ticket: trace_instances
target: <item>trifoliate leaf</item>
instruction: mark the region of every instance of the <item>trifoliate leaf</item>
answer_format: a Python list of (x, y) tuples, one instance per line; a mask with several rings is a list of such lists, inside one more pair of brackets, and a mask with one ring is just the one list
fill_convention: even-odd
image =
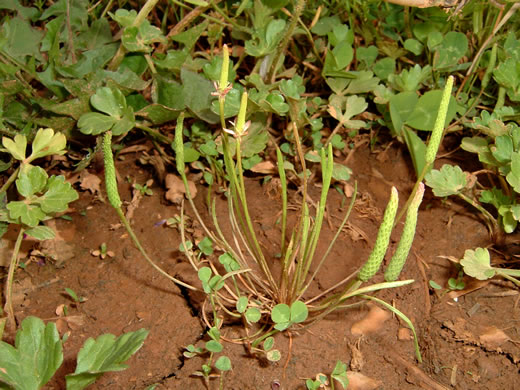
[(23, 201), (11, 201), (6, 206), (9, 211), (10, 218), (14, 220), (18, 220), (22, 223), (32, 227), (36, 226), (44, 219), (46, 215), (41, 209), (38, 205), (32, 204), (28, 204)]
[(126, 333), (116, 338), (113, 334), (105, 334), (98, 337), (97, 339), (89, 338), (78, 353), (77, 362), (77, 366), (74, 374), (67, 375), (66, 380), (67, 390), (78, 390), (83, 389), (92, 383), (105, 372), (114, 371), (121, 371), (129, 367), (123, 363), (141, 348), (149, 332), (145, 329), (141, 329), (134, 332)]
[(60, 366), (63, 361), (62, 344), (58, 332), (54, 323), (48, 323), (46, 326), (41, 319), (34, 317), (28, 317), (22, 321), (22, 327), (17, 333), (14, 347), (0, 340), (0, 380), (19, 390), (30, 390), (42, 388), (51, 378)]
[(496, 272), (490, 265), (490, 256), (488, 250), (485, 248), (477, 248), (476, 250), (466, 249), (463, 259), (461, 259), (460, 263), (463, 267), (465, 273), (468, 275), (480, 280), (486, 280), (494, 276)]
[(53, 176), (48, 180), (47, 187), (48, 189), (43, 196), (39, 198), (38, 202), (40, 203), (42, 210), (46, 213), (62, 212), (66, 210), (69, 202), (75, 201), (79, 197), (77, 193), (72, 187), (70, 183), (65, 182), (65, 178), (62, 176)]
[(446, 164), (441, 167), (441, 170), (432, 170), (426, 174), (425, 179), (426, 184), (433, 189), (434, 194), (439, 197), (444, 197), (460, 193), (465, 188), (467, 181), (464, 173), (459, 166), (454, 166)]

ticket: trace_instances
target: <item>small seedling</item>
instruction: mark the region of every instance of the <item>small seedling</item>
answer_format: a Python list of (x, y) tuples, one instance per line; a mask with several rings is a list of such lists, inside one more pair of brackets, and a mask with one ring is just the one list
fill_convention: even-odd
[(335, 390), (335, 381), (339, 382), (343, 389), (347, 389), (349, 382), (347, 375), (347, 365), (338, 360), (333, 371), (330, 376), (330, 381), (326, 374), (318, 373), (315, 380), (309, 379), (306, 380), (306, 386), (308, 390), (328, 389)]
[(98, 249), (91, 251), (91, 254), (96, 257), (99, 257), (104, 260), (107, 256), (111, 258), (112, 258), (116, 255), (115, 254), (114, 252), (107, 249), (107, 247), (106, 243), (102, 243)]
[(76, 304), (82, 303), (87, 301), (88, 300), (84, 297), (81, 297), (77, 295), (75, 291), (69, 288), (66, 288), (64, 289), (68, 296), (70, 296)]
[(146, 196), (145, 195), (149, 196), (153, 195), (153, 191), (149, 188), (153, 183), (153, 179), (149, 179), (145, 184), (141, 185), (137, 183), (135, 183), (131, 186), (135, 189), (140, 192), (142, 196)]

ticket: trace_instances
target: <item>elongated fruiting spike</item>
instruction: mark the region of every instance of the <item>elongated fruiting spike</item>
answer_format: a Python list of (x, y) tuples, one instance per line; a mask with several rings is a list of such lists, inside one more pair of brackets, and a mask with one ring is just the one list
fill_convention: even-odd
[(176, 157), (176, 167), (180, 176), (184, 175), (185, 167), (184, 156), (183, 133), (183, 128), (184, 112), (182, 111), (177, 120), (177, 123), (175, 131), (174, 145), (174, 149)]
[(226, 90), (228, 86), (229, 61), (229, 51), (227, 45), (223, 45), (223, 60), (221, 69), (220, 80), (218, 88), (220, 93), (224, 93)]
[(105, 183), (106, 187), (107, 195), (109, 202), (114, 208), (119, 209), (122, 203), (119, 196), (116, 177), (115, 168), (111, 147), (111, 142), (112, 134), (110, 130), (104, 133), (103, 143), (102, 146), (104, 158), (105, 174)]
[(378, 271), (388, 247), (396, 213), (398, 206), (398, 193), (395, 187), (392, 187), (390, 198), (383, 216), (383, 220), (380, 226), (374, 247), (367, 261), (358, 274), (358, 279), (365, 282), (372, 278)]
[(248, 125), (245, 120), (246, 118), (247, 107), (247, 103), (248, 95), (246, 91), (242, 93), (241, 100), (241, 101), (236, 123), (235, 128), (235, 135), (240, 136), (244, 135), (247, 130)]
[(437, 116), (431, 136), (426, 151), (425, 161), (427, 165), (432, 164), (434, 160), (438, 150), (442, 137), (444, 131), (444, 127), (446, 120), (449, 104), (451, 96), (451, 92), (453, 87), (454, 80), (453, 76), (450, 76), (447, 81), (443, 92)]
[(423, 198), (424, 190), (424, 184), (421, 182), (417, 191), (408, 209), (402, 234), (396, 250), (384, 274), (386, 282), (394, 281), (398, 278), (405, 263), (412, 245), (416, 229), (418, 210)]

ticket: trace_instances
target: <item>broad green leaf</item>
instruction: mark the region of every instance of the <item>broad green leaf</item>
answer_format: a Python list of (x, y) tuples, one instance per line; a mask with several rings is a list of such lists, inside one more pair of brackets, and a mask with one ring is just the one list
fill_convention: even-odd
[(252, 323), (255, 323), (259, 321), (261, 317), (261, 313), (259, 309), (257, 308), (252, 307), (247, 309), (245, 315), (247, 320)]
[(276, 323), (285, 323), (289, 322), (291, 315), (291, 311), (290, 307), (286, 304), (277, 304), (277, 305), (273, 307), (271, 314), (271, 319)]
[[(240, 101), (243, 89), (232, 88), (227, 94), (224, 104), (224, 118), (234, 117), (238, 114), (240, 105)], [(218, 99), (212, 101), (211, 111), (217, 115), (220, 115), (220, 105)]]
[(6, 19), (3, 23), (3, 36), (6, 40), (6, 43), (3, 49), (6, 53), (25, 64), (25, 57), (28, 56), (41, 60), (42, 58), (39, 48), (40, 43), (43, 37), (43, 32), (31, 26), (29, 22), (19, 17), (15, 17), (11, 19)]
[(114, 136), (122, 135), (134, 128), (135, 124), (135, 120), (134, 113), (132, 107), (125, 107), (122, 112), (123, 116), (117, 120), (111, 130)]
[(9, 215), (11, 219), (15, 220), (20, 219), (21, 223), (25, 224), (31, 227), (37, 226), (46, 216), (46, 215), (41, 209), (38, 205), (28, 204), (22, 201), (11, 201), (6, 206), (9, 211)]
[(208, 340), (210, 341), (206, 342), (205, 347), (208, 351), (216, 353), (221, 352), (223, 349), (223, 347), (221, 343), (215, 340)]
[(210, 280), (212, 273), (211, 269), (208, 267), (203, 267), (199, 269), (198, 274), (199, 279), (204, 283), (206, 283)]
[(474, 277), (479, 280), (486, 280), (491, 278), (496, 274), (495, 270), (491, 267), (490, 262), (490, 256), (488, 250), (485, 248), (477, 248), (476, 250), (466, 249), (463, 259), (460, 260), (460, 263), (463, 267), (465, 273), (470, 276)]
[(232, 369), (232, 367), (230, 359), (226, 356), (220, 356), (215, 363), (215, 367), (221, 371), (228, 371)]
[(291, 306), (290, 311), (290, 321), (293, 323), (300, 323), (306, 320), (308, 316), (308, 309), (304, 302), (299, 301), (295, 301)]
[(6, 137), (2, 137), (2, 143), (3, 145), (15, 159), (22, 161), (25, 159), (26, 150), (27, 144), (27, 140), (25, 135), (18, 134), (14, 137), (14, 141)]
[(373, 70), (376, 76), (383, 80), (387, 79), (389, 75), (394, 73), (396, 64), (395, 59), (394, 59), (390, 57), (386, 57), (376, 62), (373, 68)]
[(23, 320), (20, 330), (16, 333), (15, 347), (14, 347), (0, 340), (0, 380), (10, 385), (18, 390), (36, 390), (42, 388), (51, 378), (63, 362), (62, 344), (54, 322), (45, 325), (41, 319), (34, 317), (28, 317)]
[(152, 122), (153, 124), (158, 125), (171, 121), (175, 120), (179, 116), (180, 110), (174, 109), (161, 104), (150, 104), (136, 112), (135, 115), (142, 117)]
[(406, 121), (410, 116), (418, 102), (418, 98), (415, 92), (410, 91), (408, 92), (402, 92), (398, 94), (391, 97), (389, 105), (390, 110), (390, 114), (393, 126), (397, 135), (401, 135), (402, 130), (403, 126)]
[[(431, 131), (433, 129), (439, 108), (443, 90), (434, 90), (427, 92), (422, 96), (419, 99), (412, 112), (405, 123), (411, 127), (420, 130)], [(457, 108), (457, 104), (454, 98), (451, 97), (445, 122), (445, 126), (449, 124), (452, 121), (456, 114)]]
[(448, 69), (457, 65), (458, 61), (465, 55), (468, 49), (468, 40), (465, 34), (461, 32), (449, 31), (444, 37), (440, 43), (436, 48), (433, 64), (435, 69)]
[(53, 129), (48, 128), (46, 129), (39, 129), (32, 143), (32, 152), (30, 158), (31, 160), (54, 154), (62, 154), (66, 153), (65, 149), (66, 145), (66, 136), (60, 132), (55, 134)]
[(109, 13), (110, 16), (119, 24), (123, 27), (128, 27), (132, 25), (134, 21), (137, 16), (137, 11), (133, 9), (129, 11), (120, 7), (114, 14), (110, 12)]
[(490, 148), (493, 156), (498, 162), (502, 163), (506, 163), (510, 161), (514, 149), (513, 144), (512, 138), (508, 135), (503, 135), (495, 137), (495, 145)]
[(506, 176), (506, 180), (513, 188), (516, 193), (520, 193), (520, 152), (516, 152), (511, 155), (511, 170)]
[(350, 178), (351, 173), (352, 175), (352, 170), (346, 166), (342, 164), (336, 163), (333, 164), (332, 178), (335, 180), (344, 181), (348, 181)]
[(116, 118), (120, 118), (123, 114), (123, 111), (126, 106), (126, 102), (125, 98), (123, 94), (120, 90), (116, 88), (103, 87), (98, 89), (94, 95), (89, 99), (93, 107), (102, 112)]
[(66, 380), (67, 390), (80, 390), (95, 382), (103, 373), (113, 371), (122, 371), (128, 367), (123, 363), (127, 360), (136, 352), (141, 348), (149, 332), (145, 329), (141, 329), (134, 332), (126, 333), (116, 338), (113, 334), (105, 334), (98, 337), (97, 339), (89, 338), (78, 353), (76, 369), (74, 373), (66, 376)]
[(271, 350), (270, 350), (266, 353), (266, 357), (269, 361), (273, 362), (276, 362), (280, 360), (281, 358), (281, 354), (279, 350), (275, 349)]
[[(219, 81), (220, 79), (221, 71), (223, 60), (222, 56), (215, 56), (210, 62), (205, 64), (202, 69), (207, 78), (214, 81)], [(233, 67), (233, 63), (230, 59), (228, 69), (228, 82), (233, 83), (236, 77), (236, 73)]]
[(510, 88), (514, 90), (520, 85), (520, 63), (512, 58), (510, 58), (502, 62), (501, 62), (493, 72), (493, 76), (497, 83), (505, 87), (506, 88)]
[(423, 50), (423, 44), (419, 41), (415, 39), (411, 38), (412, 39), (407, 39), (404, 43), (404, 48), (412, 53), (417, 56), (421, 54)]
[(426, 151), (427, 147), (423, 141), (416, 133), (405, 126), (402, 130), (402, 135), (412, 158), (412, 162), (417, 176), (422, 172), (426, 163), (425, 158)]
[(91, 112), (85, 114), (81, 116), (78, 122), (78, 127), (80, 131), (84, 134), (97, 135), (104, 133), (106, 131), (111, 129), (117, 121), (116, 118), (99, 113), (95, 112)]
[(466, 176), (459, 166), (453, 166), (445, 163), (440, 170), (432, 170), (426, 174), (425, 179), (426, 184), (432, 188), (435, 195), (439, 197), (444, 197), (460, 193), (465, 188), (467, 181)]
[(211, 81), (207, 80), (204, 76), (182, 67), (181, 72), (181, 78), (183, 86), (183, 102), (193, 113), (201, 119), (212, 124), (219, 122), (219, 116), (215, 114), (211, 111), (211, 102), (212, 98), (211, 93), (214, 92), (214, 87)]
[(156, 75), (153, 80), (152, 96), (153, 102), (175, 110), (183, 110), (186, 106), (183, 93), (183, 86), (176, 81), (160, 75)]
[(365, 47), (360, 47), (356, 49), (356, 57), (358, 61), (361, 61), (365, 63), (366, 68), (371, 68), (372, 65), (375, 61), (378, 55), (378, 50), (376, 46), (372, 45), (371, 46)]
[(479, 154), (489, 151), (488, 142), (485, 138), (476, 136), (472, 137), (463, 137), (461, 144), (461, 148), (466, 151)]
[(236, 308), (239, 313), (244, 313), (245, 309), (246, 310), (248, 303), (248, 298), (245, 296), (240, 296), (236, 303)]
[(68, 203), (77, 200), (79, 196), (75, 190), (72, 187), (70, 183), (66, 182), (64, 176), (51, 176), (47, 183), (47, 190), (43, 196), (38, 199), (42, 209), (46, 213), (64, 212), (68, 207)]
[(55, 232), (50, 228), (46, 226), (40, 225), (33, 228), (26, 230), (25, 229), (25, 234), (36, 239), (41, 240), (53, 239), (55, 236)]
[(208, 256), (212, 254), (213, 252), (213, 245), (212, 241), (208, 237), (204, 237), (197, 245), (198, 247), (204, 255)]
[(44, 189), (47, 182), (48, 175), (44, 169), (38, 166), (26, 165), (21, 167), (20, 173), (16, 181), (16, 186), (19, 193), (26, 198), (40, 192)]
[(341, 385), (343, 389), (347, 389), (348, 387), (349, 381), (347, 375), (347, 365), (338, 360), (334, 369), (331, 375), (331, 379), (338, 381)]

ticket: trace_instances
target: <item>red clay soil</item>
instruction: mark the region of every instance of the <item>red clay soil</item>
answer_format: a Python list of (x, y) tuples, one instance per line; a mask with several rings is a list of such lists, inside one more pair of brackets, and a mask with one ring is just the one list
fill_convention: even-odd
[[(374, 295), (397, 307), (411, 319), (418, 334), (423, 363), (416, 361), (413, 342), (405, 324), (385, 310), (366, 304), (336, 312), (306, 330), (276, 335), (275, 342), (283, 357), (277, 364), (249, 357), (242, 344), (224, 343), (224, 352), (231, 360), (233, 369), (223, 377), (223, 388), (239, 390), (305, 389), (305, 378), (314, 378), (320, 372), (330, 374), (338, 360), (347, 363), (350, 378), (365, 378), (361, 389), (520, 389), (519, 291), (503, 279), (477, 283), (469, 278), (464, 279), (466, 286), (463, 291), (433, 290), (429, 285), (430, 279), (446, 288), (449, 278), (458, 276), (457, 268), (445, 257), (462, 258), (465, 249), (491, 245), (485, 226), (471, 209), (452, 201), (442, 202), (427, 191), (421, 210), (413, 249), (400, 279), (415, 279), (414, 283), (398, 289), (382, 291)], [(108, 332), (117, 335), (142, 328), (151, 331), (143, 347), (128, 362), (128, 370), (104, 375), (91, 389), (144, 389), (156, 383), (156, 389), (206, 389), (204, 382), (193, 374), (205, 361), (201, 358), (185, 359), (182, 354), (186, 345), (204, 343), (205, 328), (199, 316), (200, 301), (162, 276), (149, 266), (134, 247), (114, 212), (99, 193), (84, 191), (73, 207), (72, 220), (56, 219), (54, 226), (60, 238), (41, 246), (31, 242), (32, 249), (57, 256), (55, 260), (34, 257), (27, 267), (16, 274), (16, 317), (19, 322), (30, 315), (57, 322), (60, 332), (70, 334), (64, 346), (65, 362), (47, 389), (64, 389), (64, 376), (75, 370), (75, 356), (85, 340)], [(352, 179), (358, 181), (358, 198), (347, 229), (342, 233), (315, 283), (315, 291), (326, 289), (358, 268), (369, 255), (392, 185), (398, 188), (402, 206), (413, 185), (409, 161), (396, 146), (376, 155), (363, 147), (354, 152), (347, 163), (354, 172)], [(189, 282), (196, 279), (179, 249), (180, 237), (177, 229), (159, 223), (180, 213), (180, 208), (165, 200), (163, 188), (153, 186), (153, 195), (143, 197), (132, 219), (132, 224), (147, 251), (166, 271)], [(264, 243), (277, 242), (279, 231), (275, 223), (280, 201), (259, 179), (250, 179), (248, 183), (248, 198), (254, 221)], [(328, 205), (328, 218), (322, 235), (323, 250), (335, 231), (348, 204), (341, 208), (342, 196), (332, 189)], [(153, 174), (127, 155), (127, 160), (115, 163), (121, 178), (129, 176), (143, 184)], [(242, 327), (227, 324), (221, 330), (223, 336), (231, 338), (243, 335)], [(97, 258), (90, 253), (104, 242), (115, 257)], [(63, 290), (67, 287), (88, 300), (75, 306)], [(131, 200), (130, 185), (123, 179), (120, 184), (123, 200)], [(226, 216), (226, 202), (219, 202), (218, 215)], [(493, 261), (504, 260), (503, 252), (492, 251)], [(219, 389), (219, 377), (210, 381), (211, 389)], [(199, 204), (207, 190), (199, 186)], [(400, 232), (393, 234), (392, 249)], [(68, 306), (67, 316), (63, 315), (62, 305)], [(314, 185), (311, 195), (319, 190)], [(298, 195), (291, 198), (297, 204)], [(382, 281), (381, 274), (374, 281)]]

